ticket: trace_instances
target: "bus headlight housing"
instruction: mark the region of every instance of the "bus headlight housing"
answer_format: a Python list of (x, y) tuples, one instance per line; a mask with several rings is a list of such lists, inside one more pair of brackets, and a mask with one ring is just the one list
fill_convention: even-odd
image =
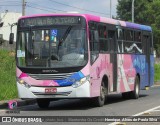
[(71, 86), (74, 88), (76, 88), (84, 84), (85, 82), (90, 81), (90, 76), (89, 75), (83, 78), (78, 81), (77, 81)]
[(17, 77), (17, 82), (22, 85), (26, 87), (26, 88), (30, 88), (32, 86), (28, 84), (22, 79), (18, 78)]

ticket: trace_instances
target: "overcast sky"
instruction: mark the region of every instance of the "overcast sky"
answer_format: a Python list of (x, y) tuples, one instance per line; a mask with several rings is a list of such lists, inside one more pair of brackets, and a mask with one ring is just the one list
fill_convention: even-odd
[[(71, 12), (88, 13), (93, 14), (106, 17), (110, 17), (110, 0), (25, 0), (26, 2), (26, 15), (45, 13), (58, 13)], [(22, 0), (0, 0), (0, 11), (1, 13), (7, 10), (10, 12), (22, 12)], [(112, 15), (115, 16), (116, 16), (116, 10), (117, 0), (111, 0), (112, 2)], [(70, 6), (67, 6), (68, 5)]]

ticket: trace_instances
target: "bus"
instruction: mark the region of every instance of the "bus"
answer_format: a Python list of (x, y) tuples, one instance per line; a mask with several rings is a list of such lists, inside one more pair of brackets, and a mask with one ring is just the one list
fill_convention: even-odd
[[(129, 98), (138, 99), (139, 97), (140, 90), (148, 88), (154, 84), (154, 68), (153, 43), (152, 30), (150, 26), (142, 25), (98, 16), (87, 14), (45, 14), (43, 15), (23, 16), (18, 20), (17, 27), (16, 56), (16, 73), (18, 94), (20, 99), (36, 99), (39, 107), (42, 108), (47, 108), (52, 100), (61, 99), (88, 99), (97, 106), (103, 106), (107, 100), (107, 95), (117, 93), (121, 93), (123, 98)], [(13, 43), (14, 34), (10, 33), (10, 43)]]

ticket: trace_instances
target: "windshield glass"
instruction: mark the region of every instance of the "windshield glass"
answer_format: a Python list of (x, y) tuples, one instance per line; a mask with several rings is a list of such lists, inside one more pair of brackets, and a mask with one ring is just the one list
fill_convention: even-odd
[(68, 67), (72, 67), (83, 66), (87, 63), (86, 36), (86, 32), (85, 30), (75, 26), (65, 26), (61, 27), (48, 29), (34, 29), (32, 28), (28, 31), (22, 31), (18, 32), (17, 51), (17, 56), (18, 66), (23, 67), (50, 67), (55, 68)]

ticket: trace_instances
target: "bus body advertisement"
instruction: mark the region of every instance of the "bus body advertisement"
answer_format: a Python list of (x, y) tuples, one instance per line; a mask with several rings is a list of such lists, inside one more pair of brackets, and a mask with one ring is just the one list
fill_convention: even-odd
[(112, 93), (122, 93), (123, 98), (138, 98), (140, 89), (144, 89), (153, 85), (154, 79), (154, 65), (153, 48), (152, 31), (151, 27), (133, 23), (101, 17), (85, 14), (66, 14), (62, 15), (58, 14), (51, 14), (49, 15), (38, 15), (27, 17), (21, 17), (18, 22), (17, 31), (16, 59), (17, 65), (16, 72), (18, 93), (20, 98), (24, 99), (33, 98), (37, 99), (38, 104), (40, 108), (48, 107), (50, 100), (66, 98), (86, 98), (90, 99), (98, 106), (103, 106), (106, 99), (105, 96)]

